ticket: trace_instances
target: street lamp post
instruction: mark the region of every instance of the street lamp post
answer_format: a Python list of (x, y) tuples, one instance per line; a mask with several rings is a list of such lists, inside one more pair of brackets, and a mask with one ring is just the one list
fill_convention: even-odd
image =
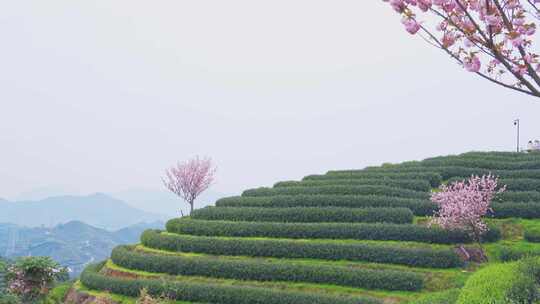
[(514, 122), (514, 124), (517, 128), (517, 152), (520, 152), (520, 119), (515, 119)]

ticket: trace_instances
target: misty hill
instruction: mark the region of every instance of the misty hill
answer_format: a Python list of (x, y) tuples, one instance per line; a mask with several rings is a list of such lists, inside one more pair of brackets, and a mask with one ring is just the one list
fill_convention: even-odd
[(98, 193), (86, 196), (64, 196), (52, 197), (37, 201), (29, 201), (9, 202), (4, 200), (0, 200), (0, 222), (11, 223), (21, 226), (34, 227), (44, 226), (51, 227), (71, 221), (80, 221), (96, 227), (112, 230), (118, 229), (144, 222), (152, 222), (165, 220), (165, 216), (139, 210), (133, 207), (121, 200), (116, 199), (107, 195)]
[(163, 222), (156, 222), (149, 224), (138, 224), (115, 231), (109, 231), (91, 226), (79, 221), (72, 221), (67, 223), (50, 228), (29, 228), (11, 224), (0, 224), (0, 255), (9, 258), (24, 256), (49, 256), (61, 264), (71, 268), (76, 276), (85, 265), (94, 261), (98, 261), (106, 258), (114, 247), (121, 244), (135, 243), (139, 241), (139, 235), (146, 229), (163, 227)]

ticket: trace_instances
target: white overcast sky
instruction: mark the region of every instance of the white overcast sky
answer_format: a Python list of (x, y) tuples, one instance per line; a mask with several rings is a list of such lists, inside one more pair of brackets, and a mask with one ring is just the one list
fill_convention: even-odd
[(86, 1), (0, 0), (0, 197), (8, 198), (39, 187), (57, 186), (82, 192), (112, 192), (135, 187), (160, 188), (160, 177), (167, 166), (195, 155), (210, 155), (220, 167), (215, 191), (235, 194), (243, 189), (339, 168), (352, 168), (474, 150), (512, 150), (515, 145), (514, 117), (521, 117), (524, 140), (540, 136), (540, 101), (493, 85), (466, 72), (442, 53), (404, 31), (397, 15), (381, 0), (292, 0), (164, 1), (112, 0)]

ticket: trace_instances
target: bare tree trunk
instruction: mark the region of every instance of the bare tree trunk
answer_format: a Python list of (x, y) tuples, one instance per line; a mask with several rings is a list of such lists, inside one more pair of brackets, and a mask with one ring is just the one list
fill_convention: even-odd
[(194, 208), (194, 202), (190, 202), (190, 216), (193, 212)]

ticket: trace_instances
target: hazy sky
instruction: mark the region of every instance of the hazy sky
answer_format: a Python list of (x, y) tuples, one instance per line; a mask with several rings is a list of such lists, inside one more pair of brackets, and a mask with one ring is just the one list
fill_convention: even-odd
[(159, 188), (163, 170), (175, 162), (198, 154), (211, 156), (219, 166), (218, 181), (214, 188), (218, 192), (235, 193), (243, 189), (339, 168), (350, 168), (474, 150), (512, 150), (515, 145), (514, 117), (522, 118), (523, 138), (540, 137), (540, 101), (497, 87), (466, 72), (439, 51), (404, 31), (397, 16), (382, 1), (348, 0), (322, 1), (317, 0), (139, 1), (116, 0), (84, 1), (2, 0), (0, 10), (0, 197), (12, 197), (21, 192), (41, 187), (55, 186), (82, 192), (112, 192), (136, 187)]

